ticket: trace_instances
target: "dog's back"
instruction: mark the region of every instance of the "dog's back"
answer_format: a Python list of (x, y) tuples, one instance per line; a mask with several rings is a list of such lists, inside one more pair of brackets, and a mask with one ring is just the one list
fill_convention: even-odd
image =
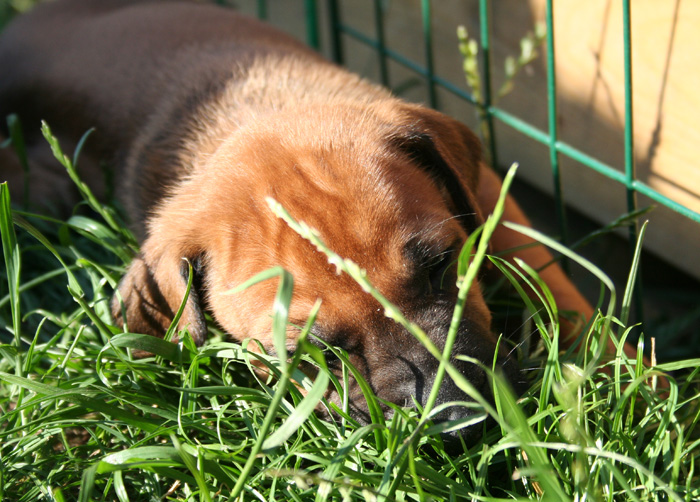
[[(47, 146), (39, 134), (39, 120), (61, 127), (55, 131), (65, 151), (70, 152), (87, 129), (96, 128), (86, 147), (81, 163), (82, 174), (88, 180), (99, 179), (98, 162), (105, 159), (118, 166), (124, 165), (125, 158), (109, 159), (116, 153), (123, 156), (138, 137), (163, 135), (163, 131), (150, 131), (154, 115), (169, 113), (180, 119), (167, 125), (174, 144), (186, 133), (180, 130), (185, 118), (246, 66), (244, 61), (258, 58), (264, 50), (315, 57), (315, 53), (291, 37), (286, 37), (266, 25), (227, 9), (185, 1), (169, 1), (166, 9), (159, 1), (103, 0), (61, 0), (40, 5), (27, 15), (15, 19), (0, 36), (0, 118), (0, 139), (7, 134), (4, 117), (14, 113), (21, 115), (32, 166), (32, 200), (43, 204), (48, 199), (64, 196), (64, 205), (72, 206), (72, 187), (52, 160)], [(14, 190), (13, 195), (21, 195), (21, 169), (6, 151), (0, 151), (0, 172)]]
[[(55, 112), (55, 96), (60, 94), (63, 102), (71, 102), (74, 110), (94, 108), (109, 111), (110, 122), (98, 125), (109, 129), (110, 136), (131, 134), (162, 98), (168, 87), (178, 88), (191, 84), (194, 77), (212, 79), (212, 72), (231, 73), (234, 69), (221, 67), (222, 58), (206, 58), (208, 44), (212, 51), (227, 50), (239, 61), (250, 51), (259, 54), (261, 46), (287, 51), (309, 51), (293, 38), (281, 39), (278, 31), (273, 37), (268, 26), (247, 18), (240, 23), (240, 15), (231, 10), (184, 1), (169, 2), (167, 9), (155, 2), (112, 0), (63, 0), (41, 5), (30, 13), (15, 20), (0, 37), (0, 66), (3, 70), (3, 77), (0, 81), (0, 115), (5, 115), (18, 107), (42, 114)], [(60, 118), (63, 122), (76, 118), (62, 110)], [(86, 97), (95, 102), (84, 103)], [(197, 15), (187, 15), (191, 9)]]

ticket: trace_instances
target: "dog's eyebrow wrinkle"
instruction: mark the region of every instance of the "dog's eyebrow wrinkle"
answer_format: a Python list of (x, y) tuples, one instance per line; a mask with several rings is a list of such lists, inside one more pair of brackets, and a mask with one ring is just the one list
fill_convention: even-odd
[(404, 246), (403, 253), (409, 261), (418, 267), (422, 267), (440, 257), (451, 252), (458, 247), (461, 241), (452, 235), (446, 235), (441, 239), (434, 239), (428, 240), (427, 238), (430, 234), (423, 236), (423, 232), (419, 232), (409, 239)]
[(432, 237), (435, 233), (436, 229), (444, 226), (448, 222), (454, 220), (458, 220), (465, 216), (475, 216), (477, 213), (465, 213), (463, 214), (456, 214), (438, 221), (431, 226), (421, 228), (420, 230), (414, 232), (410, 232), (407, 237), (407, 241), (414, 239), (421, 239), (426, 236)]
[[(405, 238), (404, 254), (417, 263), (433, 258), (451, 248), (459, 248), (461, 245), (461, 237), (453, 232), (440, 234), (436, 230), (442, 227), (451, 220), (458, 220), (464, 216), (475, 215), (477, 213), (465, 213), (463, 214), (456, 214), (438, 221), (430, 226), (424, 227), (416, 231), (408, 232)], [(446, 241), (450, 243), (445, 245)], [(438, 237), (436, 240), (436, 233)]]

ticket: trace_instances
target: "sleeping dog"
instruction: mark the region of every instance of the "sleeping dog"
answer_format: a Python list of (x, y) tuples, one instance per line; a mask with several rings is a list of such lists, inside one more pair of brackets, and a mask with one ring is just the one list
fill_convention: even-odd
[[(197, 289), (190, 294), (178, 327), (187, 328), (198, 345), (206, 337), (205, 310), (234, 339), (255, 338), (272, 351), (269, 314), (277, 286), (270, 280), (233, 295), (225, 294), (250, 276), (280, 264), (296, 278), (289, 319), (291, 324), (302, 325), (316, 299), (323, 301), (312, 334), (345, 351), (380, 399), (401, 405), (425, 402), (439, 363), (407, 331), (387, 318), (377, 302), (270, 211), (265, 198), (275, 198), (296, 218), (316, 229), (329, 248), (364, 267), (372, 283), (412, 321), (420, 325), (439, 348), (443, 347), (456, 298), (456, 258), (466, 239), (494, 208), (502, 183), (482, 162), (479, 140), (466, 126), (443, 114), (393, 97), (390, 93), (326, 61), (303, 44), (268, 26), (224, 8), (186, 1), (60, 0), (42, 5), (14, 21), (0, 37), (0, 117), (16, 112), (23, 121), (30, 163), (31, 201), (35, 206), (71, 206), (76, 200), (76, 191), (39, 134), (38, 120), (48, 121), (66, 151), (70, 151), (88, 128), (96, 128), (81, 154), (80, 173), (99, 195), (104, 162), (114, 169), (119, 197), (142, 247), (119, 285), (113, 306), (115, 319), (125, 330), (163, 336), (187, 291), (187, 259), (195, 265)], [(495, 358), (511, 381), (519, 380), (516, 364), (491, 332), (491, 317), (478, 284), (472, 285), (452, 356), (467, 355), (490, 366)], [(523, 236), (500, 225), (490, 242), (494, 253), (517, 247), (508, 259), (519, 257), (537, 269), (551, 261), (550, 253)], [(594, 311), (555, 263), (540, 272), (562, 309), (575, 310), (588, 319)], [(23, 192), (23, 173), (18, 161), (7, 149), (0, 151), (0, 169), (16, 201)], [(454, 365), (485, 395), (489, 395), (488, 377), (475, 365), (453, 358)], [(367, 422), (367, 406), (356, 382), (349, 381), (351, 414)], [(467, 398), (448, 377), (440, 390), (439, 403)], [(507, 199), (504, 219), (527, 225), (527, 220), (511, 197)], [(455, 406), (439, 414), (438, 420), (459, 419), (470, 412)], [(287, 335), (292, 345), (299, 332), (291, 326)], [(330, 389), (327, 398), (339, 399)]]

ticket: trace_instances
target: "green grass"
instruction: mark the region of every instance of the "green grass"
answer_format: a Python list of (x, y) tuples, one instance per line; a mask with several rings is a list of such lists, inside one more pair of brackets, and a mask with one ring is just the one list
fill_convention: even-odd
[[(699, 359), (661, 365), (656, 370), (670, 373), (668, 390), (656, 392), (650, 371), (621, 354), (613, 363), (597, 363), (603, 337), (625, 338), (633, 328), (624, 324), (630, 296), (626, 291), (619, 302), (611, 283), (596, 267), (564, 249), (558, 248), (600, 278), (606, 306), (586, 334), (578, 353), (558, 353), (558, 325), (547, 326), (557, 309), (545, 291), (541, 310), (533, 303), (532, 323), (541, 341), (523, 358), (532, 383), (520, 398), (492, 371), (496, 403), (483, 400), (435, 347), (428, 347), (442, 362), (445, 378), (452, 378), (475, 402), (470, 404), (495, 420), (471, 425), (485, 430), (481, 442), (451, 456), (445, 452), (437, 428), (428, 419), (436, 409), (398, 409), (391, 420), (385, 420), (370, 389), (365, 390), (373, 411), (373, 424), (362, 427), (344, 412), (321, 398), (326, 385), (336, 385), (342, 394), (342, 384), (326, 367), (322, 351), (305, 340), (309, 329), (303, 330), (298, 349), (288, 361), (249, 350), (254, 340), (233, 344), (212, 324), (208, 343), (198, 349), (185, 333), (178, 345), (143, 335), (119, 332), (112, 322), (109, 306), (112, 291), (135, 249), (134, 241), (111, 208), (101, 206), (75, 177), (91, 213), (61, 221), (10, 210), (7, 186), (0, 187), (0, 224), (4, 257), (0, 295), (0, 501), (70, 500), (191, 500), (195, 501), (252, 500), (699, 500), (700, 480), (695, 464), (700, 458)], [(360, 268), (327, 250), (317, 234), (270, 201), (271, 209), (324, 252), (339, 269), (353, 277), (385, 306), (387, 314), (429, 345), (420, 328), (411, 324), (371, 286)], [(283, 336), (294, 278), (276, 268), (251, 281), (280, 278), (272, 331), (279, 354), (287, 354)], [(484, 255), (488, 235), (497, 220), (493, 219), (466, 246), (458, 264), (462, 299)], [(519, 283), (538, 282), (536, 272), (512, 268), (496, 257), (488, 258)], [(54, 151), (72, 177), (75, 160), (64, 156), (55, 142)], [(319, 405), (335, 411), (336, 419), (325, 421), (312, 411)], [(297, 369), (302, 362), (319, 368), (314, 380)], [(152, 358), (134, 359), (130, 354), (134, 349), (149, 350)], [(347, 374), (355, 372), (340, 351), (335, 350)], [(264, 378), (252, 368), (266, 366), (272, 376)], [(532, 235), (553, 246), (559, 245), (538, 234)]]

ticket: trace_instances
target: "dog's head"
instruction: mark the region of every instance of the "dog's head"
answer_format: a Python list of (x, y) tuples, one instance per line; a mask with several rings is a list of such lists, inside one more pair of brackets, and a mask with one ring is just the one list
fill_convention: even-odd
[[(115, 315), (119, 317), (123, 306), (130, 331), (163, 334), (185, 295), (187, 259), (196, 264), (198, 290), (190, 295), (181, 322), (200, 344), (206, 333), (202, 311), (207, 310), (222, 327), (235, 338), (255, 337), (272, 351), (270, 312), (277, 286), (275, 281), (262, 282), (236, 295), (225, 294), (253, 275), (278, 264), (292, 273), (296, 281), (289, 321), (302, 326), (317, 297), (323, 301), (312, 333), (333, 346), (342, 347), (380, 399), (406, 406), (426, 401), (439, 364), (413, 336), (385, 316), (383, 308), (348, 276), (338, 273), (326, 258), (270, 211), (265, 197), (277, 199), (292, 216), (318, 230), (323, 241), (337, 253), (360, 264), (375, 287), (425, 331), (439, 348), (443, 348), (457, 295), (455, 261), (467, 237), (483, 220), (473, 196), (478, 182), (480, 151), (478, 139), (463, 125), (439, 113), (390, 100), (378, 103), (371, 109), (333, 106), (310, 113), (296, 110), (255, 121), (232, 134), (202, 170), (181, 182), (157, 209), (139, 257), (134, 262), (118, 288), (124, 306), (115, 301)], [(452, 355), (468, 355), (490, 367), (495, 357), (511, 379), (517, 371), (503, 348), (496, 354), (496, 340), (490, 329), (491, 316), (477, 283), (471, 288)], [(483, 395), (490, 395), (488, 377), (478, 366), (462, 361), (452, 361)], [(358, 385), (349, 381), (352, 414), (362, 421), (368, 420), (367, 406)], [(438, 402), (459, 401), (467, 398), (448, 377), (444, 379)], [(436, 417), (440, 420), (463, 418), (470, 412), (456, 406)], [(293, 346), (298, 330), (289, 327), (289, 343)], [(340, 372), (340, 364), (331, 357), (328, 364)], [(329, 391), (329, 399), (339, 399)]]

